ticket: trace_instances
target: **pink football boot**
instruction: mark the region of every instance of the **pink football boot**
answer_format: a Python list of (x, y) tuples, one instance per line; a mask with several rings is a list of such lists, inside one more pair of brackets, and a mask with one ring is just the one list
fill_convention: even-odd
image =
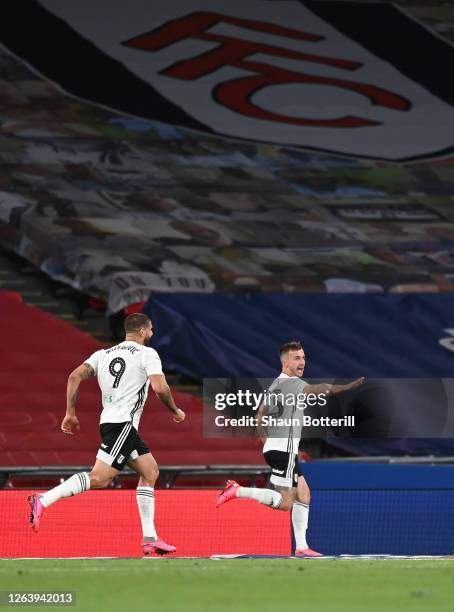
[(166, 555), (174, 552), (177, 550), (175, 546), (170, 545), (161, 540), (155, 540), (148, 542), (143, 542), (142, 547), (143, 553), (146, 555), (155, 553), (159, 555)]
[(228, 480), (225, 487), (221, 493), (217, 496), (216, 501), (216, 508), (227, 502), (232, 500), (236, 498), (239, 486), (237, 482), (233, 480)]
[(309, 548), (305, 549), (301, 550), (296, 550), (295, 553), (295, 557), (303, 558), (307, 558), (311, 557), (313, 558), (317, 557), (321, 557), (324, 555)]
[(39, 494), (35, 492), (30, 496), (27, 499), (31, 509), (31, 513), (29, 519), (29, 521), (32, 527), (33, 531), (37, 533), (39, 529), (40, 520), (44, 510), (44, 505), (43, 507), (41, 503)]

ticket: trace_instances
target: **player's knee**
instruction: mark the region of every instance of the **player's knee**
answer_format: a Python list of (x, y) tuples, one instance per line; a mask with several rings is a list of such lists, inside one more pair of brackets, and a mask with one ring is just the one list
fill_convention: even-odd
[(156, 482), (159, 476), (159, 469), (157, 464), (156, 464), (151, 467), (149, 475), (150, 479), (154, 482)]
[(157, 465), (153, 468), (152, 473), (152, 478), (154, 479), (155, 483), (159, 476), (159, 469)]
[(145, 486), (154, 487), (155, 484), (159, 476), (159, 470), (158, 468), (154, 468), (149, 470), (146, 475), (141, 477), (140, 480), (140, 486)]

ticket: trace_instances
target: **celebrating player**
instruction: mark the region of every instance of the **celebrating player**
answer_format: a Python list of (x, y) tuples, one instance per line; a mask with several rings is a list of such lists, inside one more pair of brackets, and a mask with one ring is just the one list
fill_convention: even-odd
[(162, 370), (159, 354), (148, 345), (153, 333), (152, 322), (146, 314), (140, 313), (128, 316), (125, 321), (126, 340), (113, 347), (96, 351), (69, 375), (67, 387), (67, 410), (61, 426), (62, 432), (70, 436), (79, 431), (79, 422), (76, 413), (76, 400), (80, 383), (96, 374), (102, 394), (102, 411), (100, 421), (101, 444), (92, 471), (75, 474), (61, 484), (43, 494), (34, 493), (28, 499), (31, 509), (30, 522), (37, 533), (43, 510), (60, 499), (82, 493), (91, 489), (107, 488), (127, 463), (139, 476), (136, 497), (142, 525), (143, 537), (142, 549), (145, 554), (155, 553), (162, 554), (173, 552), (177, 549), (159, 539), (154, 526), (154, 486), (159, 474), (157, 463), (138, 433), (139, 423), (150, 385), (161, 402), (172, 412), (174, 421), (178, 423), (185, 419), (185, 413), (176, 406)]
[[(298, 457), (298, 448), (301, 436), (301, 424), (282, 427), (269, 426), (267, 430), (260, 426), (264, 411), (263, 405), (257, 416), (261, 436), (264, 441), (263, 451), (266, 462), (270, 465), (272, 474), (270, 481), (275, 489), (265, 489), (239, 486), (237, 482), (230, 480), (217, 498), (216, 507), (236, 498), (249, 498), (274, 509), (287, 511), (292, 510), (292, 521), (296, 544), (295, 555), (299, 557), (318, 557), (322, 555), (308, 547), (306, 539), (309, 511), (310, 491), (306, 481), (301, 472)], [(282, 365), (282, 372), (269, 388), (269, 393), (282, 393), (289, 398), (304, 394), (329, 395), (356, 388), (363, 383), (363, 377), (344, 385), (323, 384), (309, 385), (299, 377), (303, 375), (305, 364), (305, 355), (301, 342), (293, 341), (283, 345), (280, 350), (280, 357)], [(279, 417), (293, 423), (296, 401), (282, 404)]]

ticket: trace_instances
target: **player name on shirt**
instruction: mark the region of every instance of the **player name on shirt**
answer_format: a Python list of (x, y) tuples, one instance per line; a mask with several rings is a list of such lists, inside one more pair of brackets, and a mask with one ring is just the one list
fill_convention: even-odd
[(131, 352), (133, 354), (140, 351), (140, 350), (137, 346), (119, 344), (115, 346), (108, 349), (105, 349), (105, 353), (108, 354), (115, 351), (122, 350), (127, 350)]
[(91, 366), (97, 376), (102, 395), (103, 410), (101, 414), (100, 423), (114, 423), (131, 422), (136, 429), (138, 428), (143, 408), (147, 398), (150, 382), (148, 376), (153, 375), (162, 375), (162, 365), (158, 354), (153, 348), (142, 345), (132, 341), (125, 341), (113, 347), (96, 351), (84, 362)]

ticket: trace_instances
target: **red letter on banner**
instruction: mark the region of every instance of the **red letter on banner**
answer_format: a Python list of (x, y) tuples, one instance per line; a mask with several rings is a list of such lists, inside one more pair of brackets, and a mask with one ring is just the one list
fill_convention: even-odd
[(332, 77), (325, 77), (302, 73), (247, 59), (258, 53), (319, 64), (343, 70), (355, 70), (361, 67), (362, 63), (296, 51), (283, 47), (207, 32), (209, 28), (222, 22), (246, 29), (272, 34), (296, 40), (315, 42), (322, 40), (320, 36), (264, 22), (233, 17), (211, 12), (198, 12), (167, 23), (157, 29), (124, 42), (129, 47), (155, 52), (183, 40), (190, 38), (217, 43), (216, 47), (191, 59), (180, 61), (160, 72), (164, 75), (183, 80), (195, 80), (229, 65), (255, 74), (236, 78), (217, 85), (213, 93), (218, 102), (231, 110), (247, 116), (268, 121), (308, 126), (351, 128), (378, 125), (378, 122), (352, 116), (348, 116), (331, 119), (313, 119), (295, 118), (265, 110), (251, 101), (252, 96), (267, 86), (298, 83), (337, 87), (357, 93), (370, 99), (372, 104), (401, 111), (409, 110), (411, 103), (399, 95), (374, 85)]

